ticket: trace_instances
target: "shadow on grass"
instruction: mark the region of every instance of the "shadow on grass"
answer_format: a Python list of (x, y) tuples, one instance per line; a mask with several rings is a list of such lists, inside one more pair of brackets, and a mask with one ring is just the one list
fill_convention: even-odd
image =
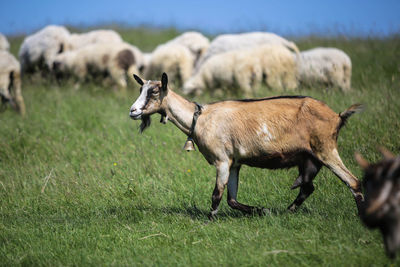
[[(113, 221), (135, 223), (145, 220), (149, 215), (150, 217), (166, 215), (174, 217), (181, 216), (189, 218), (195, 221), (204, 222), (209, 222), (208, 217), (210, 210), (206, 208), (200, 208), (195, 205), (188, 205), (185, 203), (175, 203), (178, 205), (170, 206), (131, 205), (126, 203), (122, 205), (110, 204), (97, 205), (99, 206), (85, 205), (79, 206), (71, 205), (62, 209), (47, 206), (40, 210), (40, 216), (33, 211), (26, 213), (17, 212), (3, 213), (3, 222), (27, 224), (26, 223), (40, 224), (44, 221), (56, 225), (68, 223), (75, 225), (84, 225), (100, 221), (112, 223)], [(312, 211), (305, 207), (300, 208), (297, 212), (289, 212), (285, 207), (276, 207), (268, 208), (266, 213), (262, 216), (255, 214), (244, 214), (238, 210), (234, 210), (224, 205), (216, 216), (216, 220), (228, 220), (236, 218), (253, 218), (262, 217), (262, 218), (287, 216), (306, 215), (314, 214), (319, 217), (319, 212)]]
[[(261, 217), (278, 216), (291, 215), (295, 216), (297, 214), (312, 214), (313, 212), (306, 207), (300, 208), (295, 212), (291, 212), (286, 209), (278, 208), (272, 207), (274, 208), (267, 208), (265, 215), (251, 214), (246, 214), (241, 212), (237, 210), (229, 209), (224, 209), (219, 211), (216, 217), (217, 220), (224, 220), (232, 218), (242, 218)], [(153, 209), (153, 212), (157, 210), (165, 214), (172, 215), (178, 215), (190, 217), (193, 220), (197, 220), (201, 221), (208, 220), (208, 216), (211, 210), (199, 208), (196, 206), (185, 207), (187, 208), (172, 206), (174, 207), (164, 207)]]

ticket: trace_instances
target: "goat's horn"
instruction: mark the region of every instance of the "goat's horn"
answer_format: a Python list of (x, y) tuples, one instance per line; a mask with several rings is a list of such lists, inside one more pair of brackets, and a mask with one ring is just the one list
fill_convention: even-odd
[(385, 159), (391, 159), (395, 157), (394, 154), (384, 147), (382, 146), (378, 147), (378, 149), (379, 151)]
[(184, 146), (183, 149), (184, 150), (188, 152), (190, 151), (194, 151), (196, 150), (192, 139), (189, 137), (186, 141)]
[(366, 213), (368, 215), (369, 215), (376, 212), (386, 201), (388, 199), (390, 192), (392, 188), (393, 183), (391, 180), (387, 180), (383, 186), (382, 190), (381, 190), (377, 199), (373, 201), (373, 203), (367, 208)]
[(360, 166), (361, 168), (365, 170), (366, 169), (369, 167), (369, 162), (363, 158), (361, 154), (357, 152), (355, 152), (354, 156), (357, 162)]

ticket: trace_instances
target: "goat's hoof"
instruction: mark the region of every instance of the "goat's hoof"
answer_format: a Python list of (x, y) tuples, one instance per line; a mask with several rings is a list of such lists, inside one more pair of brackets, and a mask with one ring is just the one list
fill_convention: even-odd
[(288, 208), (289, 211), (291, 212), (295, 212), (297, 210), (298, 206), (295, 204), (291, 204)]
[(258, 208), (256, 208), (256, 214), (258, 214), (260, 216), (266, 216), (266, 215), (271, 213), (269, 209), (262, 207)]
[(211, 211), (208, 216), (208, 218), (211, 222), (212, 221), (216, 220), (217, 216), (216, 217), (218, 210), (214, 210), (216, 211)]

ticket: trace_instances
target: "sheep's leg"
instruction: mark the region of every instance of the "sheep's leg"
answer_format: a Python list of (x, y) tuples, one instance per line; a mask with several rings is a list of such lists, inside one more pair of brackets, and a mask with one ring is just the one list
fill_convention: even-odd
[(293, 202), (288, 208), (290, 211), (294, 211), (314, 192), (314, 187), (312, 182), (315, 177), (321, 168), (321, 164), (317, 162), (313, 162), (311, 159), (307, 159), (303, 165), (299, 166), (299, 170), (300, 174), (296, 180), (292, 188), (293, 189), (300, 186), (300, 191), (297, 197)]
[(255, 77), (255, 73), (252, 72), (252, 69), (248, 69), (246, 68), (245, 70), (241, 70), (234, 73), (235, 79), (238, 87), (240, 91), (241, 89), (247, 99), (253, 97), (253, 91), (251, 86), (252, 84), (251, 82), (254, 74)]
[(6, 74), (8, 75), (1, 75), (0, 78), (0, 95), (2, 98), (4, 102), (9, 101), (12, 97), (9, 90), (9, 86), (11, 82), (10, 75)]
[(89, 75), (88, 71), (86, 67), (82, 67), (78, 66), (75, 71), (75, 76), (76, 74), (75, 80), (74, 89), (77, 90), (81, 88), (81, 84), (82, 84), (89, 79)]
[(265, 209), (247, 205), (240, 203), (237, 200), (237, 193), (238, 189), (239, 177), (240, 166), (236, 167), (231, 167), (229, 175), (228, 184), (228, 194), (227, 201), (229, 206), (234, 209), (240, 210), (241, 212), (249, 214), (258, 213), (259, 215), (263, 215), (265, 213)]
[(13, 87), (15, 88), (14, 92), (17, 109), (20, 113), (21, 115), (25, 115), (25, 106), (21, 91), (21, 80), (20, 73), (15, 73)]
[(216, 176), (216, 183), (212, 196), (212, 209), (209, 215), (209, 219), (212, 220), (218, 212), (218, 208), (223, 195), (224, 189), (227, 183), (228, 183), (229, 175), (229, 162), (221, 162), (216, 164), (217, 175)]
[(337, 176), (349, 187), (354, 197), (358, 210), (360, 210), (362, 203), (364, 199), (361, 189), (360, 181), (346, 168), (341, 159), (335, 147), (329, 154), (324, 157), (321, 157), (321, 161)]
[(126, 76), (124, 71), (118, 68), (113, 68), (110, 70), (110, 74), (112, 78), (122, 91), (125, 91), (127, 86)]

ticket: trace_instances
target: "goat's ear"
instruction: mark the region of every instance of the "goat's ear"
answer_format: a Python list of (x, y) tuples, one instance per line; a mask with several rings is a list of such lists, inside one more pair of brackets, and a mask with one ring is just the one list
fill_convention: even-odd
[(360, 153), (357, 152), (356, 151), (354, 156), (357, 162), (361, 168), (365, 170), (366, 169), (368, 168), (370, 164), (369, 164), (367, 160), (364, 159)]
[(162, 74), (161, 83), (162, 87), (160, 88), (164, 91), (167, 91), (168, 79), (168, 77), (166, 73), (165, 72)]
[(395, 157), (394, 154), (392, 154), (389, 150), (382, 146), (378, 147), (378, 149), (381, 154), (384, 158), (385, 159), (393, 159)]
[(135, 74), (133, 74), (134, 79), (138, 82), (139, 85), (140, 83), (141, 87), (144, 83), (142, 79), (138, 76)]

